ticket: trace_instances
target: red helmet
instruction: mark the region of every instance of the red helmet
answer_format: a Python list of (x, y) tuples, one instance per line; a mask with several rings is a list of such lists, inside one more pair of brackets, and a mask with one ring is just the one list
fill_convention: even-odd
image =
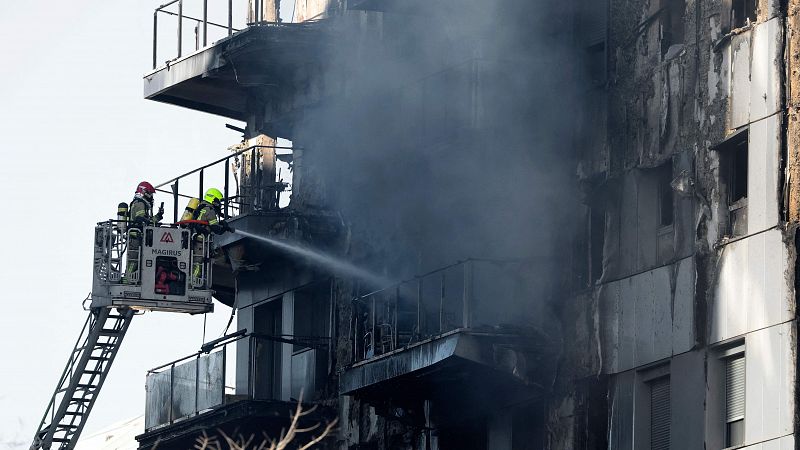
[(139, 194), (151, 196), (155, 193), (155, 188), (149, 182), (143, 181), (137, 186), (136, 193), (141, 193)]

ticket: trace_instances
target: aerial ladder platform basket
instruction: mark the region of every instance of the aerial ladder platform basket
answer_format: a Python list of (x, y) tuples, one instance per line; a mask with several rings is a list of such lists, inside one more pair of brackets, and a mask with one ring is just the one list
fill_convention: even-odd
[(93, 283), (91, 297), (87, 298), (89, 314), (34, 437), (30, 450), (47, 449), (72, 450), (75, 446), (134, 315), (139, 311), (159, 311), (194, 314), (213, 312), (211, 281), (212, 264), (210, 256), (211, 236), (199, 234), (190, 229), (174, 226), (134, 226), (124, 221), (107, 221), (96, 225), (94, 238)]

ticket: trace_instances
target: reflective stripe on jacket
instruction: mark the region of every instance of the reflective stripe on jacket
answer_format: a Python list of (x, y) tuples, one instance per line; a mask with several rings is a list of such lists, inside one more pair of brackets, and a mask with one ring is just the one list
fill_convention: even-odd
[(203, 200), (200, 204), (197, 209), (196, 216), (196, 220), (205, 221), (210, 226), (218, 225), (219, 219), (216, 211), (212, 204), (207, 202)]
[(136, 196), (130, 204), (129, 213), (129, 220), (135, 224), (140, 226), (145, 225), (155, 225), (156, 222), (152, 215), (152, 205), (144, 199)]

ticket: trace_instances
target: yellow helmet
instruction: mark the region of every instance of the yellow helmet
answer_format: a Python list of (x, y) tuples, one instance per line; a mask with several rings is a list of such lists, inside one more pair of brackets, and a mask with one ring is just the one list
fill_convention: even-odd
[(215, 188), (210, 188), (205, 192), (204, 200), (209, 203), (222, 202), (223, 198), (222, 192)]

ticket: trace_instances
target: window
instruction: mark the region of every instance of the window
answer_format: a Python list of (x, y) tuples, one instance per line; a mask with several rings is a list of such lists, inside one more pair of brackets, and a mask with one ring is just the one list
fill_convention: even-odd
[(745, 130), (734, 135), (719, 146), (720, 156), (720, 171), (722, 186), (726, 193), (729, 213), (729, 223), (728, 236), (740, 236), (747, 233), (747, 204), (748, 182), (748, 131)]
[(662, 56), (666, 55), (670, 47), (674, 45), (683, 44), (684, 40), (684, 20), (685, 0), (661, 0), (661, 46)]
[(670, 422), (671, 418), (670, 395), (670, 377), (664, 377), (649, 382), (650, 392), (650, 450), (670, 450)]
[(745, 27), (748, 23), (751, 23), (755, 22), (757, 18), (757, 0), (732, 0), (730, 11), (730, 22), (733, 28), (733, 29)]
[(744, 445), (745, 396), (745, 364), (744, 353), (738, 353), (733, 356), (729, 356), (724, 360), (725, 372), (725, 444), (726, 448)]

